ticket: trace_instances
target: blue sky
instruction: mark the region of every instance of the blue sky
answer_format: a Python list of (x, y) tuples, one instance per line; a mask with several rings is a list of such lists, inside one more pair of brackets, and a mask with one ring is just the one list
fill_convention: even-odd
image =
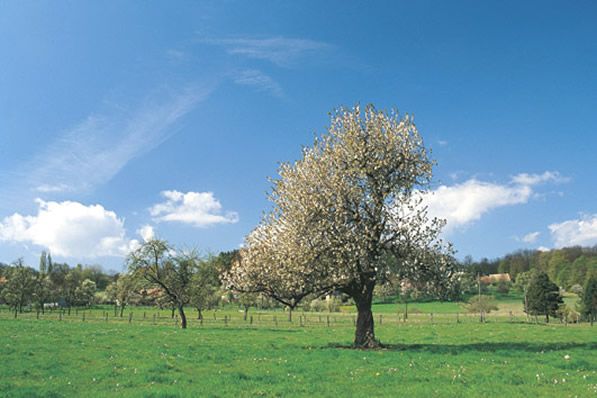
[(311, 145), (314, 132), (322, 132), (329, 121), (328, 112), (340, 106), (373, 103), (379, 110), (392, 107), (412, 115), (436, 161), (434, 195), (429, 204), (431, 213), (448, 219), (444, 237), (454, 243), (458, 257), (494, 258), (520, 248), (534, 249), (597, 244), (597, 191), (594, 154), (597, 147), (597, 3), (590, 1), (386, 1), (144, 2), (2, 1), (0, 9), (0, 261), (7, 263), (20, 257), (36, 267), (41, 249), (51, 252), (55, 261), (103, 265), (108, 269), (121, 270), (126, 252), (152, 234), (178, 245), (216, 252), (238, 248), (269, 206), (265, 194), (280, 162), (298, 159), (302, 145)]

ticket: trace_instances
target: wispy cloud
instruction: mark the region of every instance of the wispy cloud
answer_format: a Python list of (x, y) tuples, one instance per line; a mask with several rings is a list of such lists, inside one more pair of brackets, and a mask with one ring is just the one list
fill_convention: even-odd
[(280, 85), (269, 76), (258, 70), (252, 69), (247, 70), (242, 70), (234, 75), (234, 82), (241, 85), (245, 85), (254, 87), (258, 90), (268, 92), (277, 97), (285, 97), (284, 93)]
[(305, 39), (301, 39), (280, 37), (272, 37), (268, 38), (248, 38), (202, 39), (202, 43), (223, 46), (228, 54), (245, 56), (249, 58), (256, 59), (266, 60), (280, 67), (288, 67), (293, 66), (299, 61), (310, 55), (324, 51), (333, 47), (328, 44), (323, 42)]
[(160, 100), (149, 99), (136, 109), (130, 112), (122, 111), (101, 115), (91, 115), (73, 128), (67, 131), (44, 151), (27, 164), (22, 172), (29, 189), (43, 193), (85, 189), (108, 181), (113, 177), (129, 162), (136, 157), (154, 148), (170, 137), (176, 130), (175, 123), (192, 110), (198, 102), (208, 96), (210, 90), (189, 88), (176, 94), (167, 95), (160, 93)]

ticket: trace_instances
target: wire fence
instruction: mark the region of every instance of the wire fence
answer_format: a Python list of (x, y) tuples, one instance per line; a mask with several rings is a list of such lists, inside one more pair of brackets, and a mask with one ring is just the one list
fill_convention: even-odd
[[(199, 327), (204, 326), (286, 328), (317, 327), (332, 328), (356, 326), (357, 314), (339, 312), (325, 313), (294, 311), (249, 311), (246, 316), (243, 311), (204, 311), (200, 317), (196, 310), (186, 308), (187, 327)], [(119, 309), (91, 308), (73, 308), (69, 310), (62, 308), (47, 309), (43, 312), (29, 308), (19, 314), (5, 306), (0, 308), (0, 319), (32, 319), (43, 321), (81, 322), (154, 325), (177, 325), (181, 323), (178, 313), (167, 310), (130, 307), (121, 313)], [(451, 324), (492, 323), (523, 323), (546, 324), (545, 316), (529, 316), (517, 313), (494, 313), (484, 314), (464, 312), (460, 313), (423, 313), (403, 314), (373, 313), (375, 327), (399, 327), (409, 325), (434, 324), (434, 325)], [(566, 319), (550, 318), (550, 325), (573, 325)]]

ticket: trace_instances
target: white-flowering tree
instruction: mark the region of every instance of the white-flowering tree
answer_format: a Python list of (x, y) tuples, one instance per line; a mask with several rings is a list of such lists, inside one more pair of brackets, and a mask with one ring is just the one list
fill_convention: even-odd
[(448, 287), (453, 268), (450, 245), (445, 245), (437, 238), (444, 221), (429, 218), (422, 202), (424, 193), (430, 189), (433, 163), (410, 116), (400, 119), (396, 112), (378, 111), (370, 104), (363, 110), (360, 106), (336, 110), (331, 115), (331, 125), (326, 133), (316, 138), (312, 147), (303, 148), (301, 160), (280, 165), (278, 180), (272, 180), (272, 189), (268, 196), (274, 207), (246, 239), (245, 248), (225, 277), (229, 286), (240, 291), (263, 292), (292, 308), (307, 294), (324, 294), (334, 291), (343, 293), (353, 298), (359, 311), (354, 343), (358, 347), (376, 347), (371, 307), (374, 287), (393, 274), (438, 288)]

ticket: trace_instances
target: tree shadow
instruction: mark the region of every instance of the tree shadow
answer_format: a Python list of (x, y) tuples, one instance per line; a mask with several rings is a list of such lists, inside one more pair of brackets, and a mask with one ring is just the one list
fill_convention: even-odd
[(499, 351), (520, 351), (532, 353), (553, 351), (560, 350), (581, 349), (591, 351), (597, 351), (597, 342), (577, 343), (572, 342), (560, 343), (556, 342), (552, 343), (526, 343), (506, 342), (494, 343), (490, 342), (488, 343), (460, 344), (382, 344), (377, 348), (361, 348), (350, 345), (346, 345), (330, 343), (326, 346), (322, 346), (321, 349), (354, 349), (366, 351), (395, 351), (424, 352), (428, 353), (457, 355), (470, 352), (486, 352), (491, 353)]

